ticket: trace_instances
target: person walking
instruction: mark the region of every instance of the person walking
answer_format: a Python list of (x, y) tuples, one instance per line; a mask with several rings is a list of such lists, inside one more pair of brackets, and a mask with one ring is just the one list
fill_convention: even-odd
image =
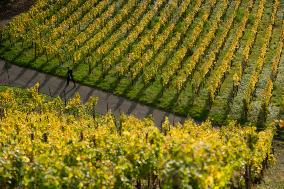
[(67, 74), (67, 79), (66, 88), (68, 86), (70, 81), (73, 81), (74, 87), (76, 86), (73, 75), (73, 73), (72, 68), (71, 70), (68, 66), (67, 69), (68, 69)]

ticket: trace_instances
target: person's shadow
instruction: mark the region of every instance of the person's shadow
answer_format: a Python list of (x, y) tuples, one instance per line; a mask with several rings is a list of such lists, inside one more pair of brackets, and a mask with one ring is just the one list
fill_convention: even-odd
[(68, 85), (65, 84), (64, 88), (63, 89), (60, 93), (59, 95), (62, 99), (67, 100), (67, 95), (73, 91), (74, 89), (76, 91), (77, 86), (75, 84), (73, 87), (69, 88)]
[(9, 84), (10, 82), (10, 75), (9, 70), (12, 66), (10, 63), (6, 62), (5, 63), (3, 68), (3, 72), (2, 70), (1, 75), (4, 73), (8, 74), (7, 75), (7, 80)]

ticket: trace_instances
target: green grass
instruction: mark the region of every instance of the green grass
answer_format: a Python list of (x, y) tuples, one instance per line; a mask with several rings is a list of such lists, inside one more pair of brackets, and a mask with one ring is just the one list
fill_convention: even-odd
[[(181, 115), (187, 115), (185, 108), (176, 108), (175, 104), (171, 103), (171, 100), (175, 97), (176, 93), (174, 90), (166, 90), (161, 98), (157, 98), (162, 89), (162, 85), (157, 80), (148, 87), (145, 87), (142, 81), (140, 79), (132, 84), (128, 78), (124, 77), (120, 80), (119, 84), (116, 87), (117, 78), (113, 75), (108, 75), (107, 74), (105, 78), (101, 78), (102, 72), (98, 67), (93, 71), (91, 75), (88, 72), (88, 66), (85, 64), (78, 64), (74, 70), (74, 77), (76, 81), (82, 84), (98, 88), (115, 94), (121, 96), (125, 96), (130, 99), (139, 101), (145, 104), (150, 105), (164, 109), (169, 110)], [(22, 51), (21, 43), (18, 43), (11, 48), (4, 50), (8, 46), (6, 41), (5, 47), (0, 48), (0, 57), (18, 65), (24, 67), (35, 69), (45, 73), (65, 78), (67, 70), (68, 64), (64, 65), (60, 65), (58, 61), (54, 59), (47, 61), (45, 56), (40, 56), (35, 59), (33, 49), (28, 49), (23, 52)], [(183, 104), (182, 100), (178, 101)]]
[(3, 91), (7, 89), (7, 86), (0, 85), (0, 91)]
[[(150, 35), (152, 29), (158, 25), (158, 29), (155, 35), (164, 37), (164, 31), (172, 22), (172, 17), (177, 15), (170, 11), (166, 1), (163, 3), (147, 24), (143, 25), (143, 31), (125, 47), (121, 48), (118, 57), (114, 56), (115, 48), (124, 43), (129, 35), (134, 30), (134, 26), (129, 28), (129, 33), (122, 34), (118, 37), (111, 38), (121, 30), (120, 26), (127, 22), (129, 15), (131, 16), (131, 11), (118, 23), (101, 37), (98, 43), (90, 48), (86, 46), (91, 51), (83, 55), (75, 64), (71, 60), (74, 53), (86, 48), (84, 41), (78, 48), (73, 49), (74, 39), (86, 30), (81, 30), (73, 36), (65, 36), (63, 45), (59, 49), (65, 49), (65, 45), (71, 48), (69, 55), (62, 55), (67, 60), (62, 63), (55, 56), (56, 52), (49, 55), (47, 60), (45, 53), (36, 56), (31, 43), (23, 42), (19, 39), (11, 45), (8, 37), (0, 43), (0, 57), (11, 62), (21, 66), (38, 70), (42, 72), (65, 78), (68, 66), (73, 68), (75, 80), (82, 84), (98, 88), (112, 93), (184, 116), (190, 116), (198, 120), (210, 118), (217, 124), (225, 123), (228, 115), (236, 104), (237, 108), (236, 117), (241, 117), (242, 104), (236, 102), (233, 107), (229, 104), (238, 97), (243, 98), (241, 91), (231, 101), (232, 81), (233, 76), (237, 69), (234, 64), (242, 59), (242, 53), (234, 52), (233, 65), (228, 68), (224, 74), (225, 82), (221, 81), (220, 91), (215, 94), (215, 103), (209, 105), (208, 91), (207, 87), (211, 84), (208, 81), (218, 68), (222, 67), (222, 59), (234, 39), (244, 15), (248, 13), (248, 19), (244, 29), (245, 34), (249, 32), (255, 20), (253, 16), (258, 11), (259, 0), (253, 3), (252, 9), (247, 9), (248, 1), (243, 1), (234, 9), (231, 1), (222, 12), (221, 20), (213, 38), (220, 38), (224, 33), (225, 39), (218, 42), (214, 39), (208, 40), (208, 45), (200, 56), (191, 75), (187, 75), (188, 79), (184, 84), (184, 88), (178, 92), (173, 83), (184, 70), (185, 64), (202, 44), (202, 40), (210, 30), (211, 24), (215, 22), (214, 18), (221, 9), (222, 2), (218, 1), (212, 6), (205, 0), (194, 15), (192, 22), (185, 27), (185, 17), (191, 14), (193, 9), (198, 3), (191, 1), (183, 14), (176, 20), (173, 28), (157, 49), (151, 44), (143, 44), (142, 39)], [(241, 76), (241, 84), (246, 86), (248, 82), (244, 74), (250, 75), (248, 68), (254, 67), (260, 52), (264, 30), (270, 22), (272, 6), (274, 2), (266, 1), (263, 15), (257, 32), (258, 36), (250, 49), (252, 53), (249, 57), (249, 65)], [(147, 63), (139, 71), (138, 78), (130, 78), (129, 72), (118, 78), (116, 67), (120, 62), (128, 61), (128, 56), (134, 53), (137, 46), (142, 56), (130, 61), (130, 70), (143, 59), (144, 54), (153, 53)], [(191, 44), (192, 48), (187, 48), (184, 56), (173, 69), (176, 73), (170, 76), (170, 81), (167, 86), (163, 86), (160, 80), (162, 72), (171, 63), (172, 59), (183, 46), (190, 35), (195, 35)], [(199, 74), (207, 56), (213, 49), (217, 49), (213, 62), (217, 62), (202, 79), (202, 84), (198, 93), (194, 94), (192, 77)], [(154, 62), (159, 62), (159, 66), (153, 80), (147, 84), (143, 83), (144, 70)], [(87, 33), (86, 41), (94, 37), (100, 30), (105, 28), (107, 23), (115, 18), (119, 11), (115, 10), (108, 20), (100, 23), (99, 29), (95, 29), (91, 34)], [(283, 2), (277, 10), (276, 21), (273, 30), (279, 33), (277, 27), (281, 27), (283, 11)], [(108, 48), (101, 54), (96, 53), (99, 46), (103, 48), (109, 39), (114, 39), (113, 46)], [(230, 15), (235, 15), (231, 26), (225, 36), (224, 28)], [(58, 22), (50, 28), (61, 26), (62, 22), (68, 19), (73, 12), (68, 10), (67, 16), (63, 18), (58, 18)], [(170, 13), (166, 21), (159, 26), (162, 12), (167, 8)], [(136, 27), (140, 22), (154, 4), (150, 4), (135, 22)], [(242, 48), (247, 40), (246, 34), (237, 39), (238, 47)], [(60, 9), (60, 4), (54, 13), (50, 12), (46, 18), (46, 23), (54, 16), (58, 16)], [(82, 16), (70, 24), (70, 28), (76, 28), (81, 24)], [(87, 63), (89, 54), (95, 57), (90, 64), (95, 67), (91, 71)], [(102, 71), (102, 64), (110, 60), (110, 69)], [(282, 88), (277, 87), (283, 81), (276, 85), (273, 94), (282, 92)], [(202, 16), (210, 11), (211, 16), (203, 22)], [(181, 37), (175, 43), (171, 43), (178, 33), (181, 33)], [(164, 58), (161, 62), (155, 60), (161, 52)], [(61, 38), (60, 34), (50, 40), (55, 43)], [(272, 56), (273, 49), (269, 48), (265, 56)], [(278, 98), (272, 98), (271, 104), (279, 104)], [(279, 41), (276, 34), (272, 40), (273, 44)], [(27, 34), (32, 34), (29, 24), (27, 24)], [(253, 101), (258, 100), (261, 96), (255, 97), (251, 94)], [(43, 40), (46, 40), (44, 35), (50, 31), (44, 30)], [(154, 38), (151, 43), (157, 42), (159, 38)], [(202, 23), (200, 30), (194, 30)], [(97, 17), (102, 18), (103, 10)], [(267, 72), (263, 75), (270, 75), (269, 68)], [(80, 8), (82, 1), (74, 11)], [(93, 17), (90, 23), (97, 21)], [(42, 25), (42, 20), (35, 23)], [(266, 64), (272, 58), (267, 58)], [(174, 44), (168, 48), (169, 44)]]

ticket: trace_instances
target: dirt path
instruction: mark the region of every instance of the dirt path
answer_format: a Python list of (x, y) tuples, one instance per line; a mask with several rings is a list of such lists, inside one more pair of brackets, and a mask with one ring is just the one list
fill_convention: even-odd
[(39, 72), (38, 71), (20, 67), (9, 63), (3, 60), (0, 60), (0, 84), (4, 85), (13, 86), (24, 88), (30, 87), (39, 81), (40, 85), (40, 92), (44, 93), (51, 96), (59, 96), (64, 99), (67, 99), (72, 96), (77, 92), (81, 95), (82, 101), (86, 101), (90, 96), (97, 96), (99, 100), (95, 108), (97, 112), (103, 114), (111, 110), (114, 114), (118, 115), (119, 113), (132, 114), (139, 118), (143, 118), (149, 116), (153, 116), (154, 121), (159, 125), (163, 122), (165, 116), (168, 116), (170, 121), (173, 123), (179, 122), (183, 122), (185, 118), (177, 116), (171, 113), (155, 108), (132, 101), (122, 97), (116, 96), (110, 93), (106, 92), (90, 87), (82, 85), (77, 84), (75, 88), (71, 82), (68, 87), (65, 87), (66, 83), (65, 79), (50, 75)]
[[(79, 92), (81, 96), (83, 101), (86, 101), (89, 97), (93, 95), (98, 97), (99, 101), (96, 107), (96, 111), (102, 114), (109, 110), (117, 114), (122, 113), (129, 114), (133, 114), (138, 117), (141, 118), (152, 115), (155, 122), (156, 122), (159, 126), (166, 116), (170, 117), (169, 118), (170, 122), (174, 123), (179, 122), (183, 122), (185, 118), (177, 116), (173, 114), (132, 101), (125, 99), (125, 98), (116, 96), (106, 92), (89, 87), (81, 85), (76, 85), (78, 86), (72, 89), (72, 84), (69, 88), (64, 88), (65, 84), (65, 80), (57, 77), (41, 73), (37, 71), (20, 67), (9, 63), (4, 60), (0, 60), (0, 84), (20, 87), (24, 88), (33, 86), (36, 82), (40, 82), (41, 86), (40, 91), (48, 95), (53, 96), (60, 96), (67, 99), (75, 94), (75, 92)], [(11, 18), (29, 9), (29, 7), (33, 4), (35, 0), (15, 0), (11, 4), (12, 0), (0, 0), (0, 26), (5, 26), (9, 22)], [(2, 2), (6, 1), (6, 3)], [(8, 70), (5, 68), (9, 68)]]
[(258, 186), (257, 185), (257, 189), (284, 189), (284, 142), (282, 141), (274, 141), (275, 152), (276, 160), (276, 164), (271, 166), (265, 173), (265, 175), (264, 182)]
[(5, 25), (7, 22), (8, 19), (9, 21), (12, 17), (17, 15), (27, 10), (32, 6), (35, 1), (36, 0), (0, 0), (0, 24)]
[(2, 19), (4, 20), (0, 20), (0, 27), (4, 27), (9, 21), (9, 19)]
[[(99, 97), (99, 102), (95, 108), (97, 112), (103, 114), (110, 109), (115, 114), (123, 113), (132, 114), (140, 118), (152, 115), (156, 124), (160, 125), (166, 115), (168, 116), (171, 122), (183, 122), (185, 118), (177, 116), (173, 114), (132, 101), (114, 95), (109, 93), (86, 86), (78, 85), (72, 89), (73, 84), (66, 88), (65, 87), (65, 80), (57, 77), (41, 73), (37, 71), (10, 64), (4, 60), (0, 60), (0, 84), (20, 87), (25, 88), (32, 86), (37, 82), (41, 82), (40, 91), (51, 96), (60, 96), (63, 98), (68, 98), (74, 95), (75, 92), (79, 92), (84, 102), (92, 95)], [(275, 165), (271, 166), (265, 173), (265, 182), (257, 186), (258, 189), (284, 189), (284, 142), (275, 141), (275, 153), (277, 161)], [(14, 0), (13, 3), (3, 4), (2, 2), (12, 0), (0, 0), (0, 27), (6, 25), (12, 17), (26, 10), (33, 4), (34, 0)]]
[(36, 1), (34, 0), (0, 0), (0, 28), (5, 26), (13, 17), (23, 12), (28, 10), (33, 4)]

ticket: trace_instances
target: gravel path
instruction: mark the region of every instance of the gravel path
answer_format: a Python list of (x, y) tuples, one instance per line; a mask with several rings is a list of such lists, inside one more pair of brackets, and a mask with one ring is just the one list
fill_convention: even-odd
[[(152, 116), (154, 120), (157, 125), (161, 125), (161, 124), (167, 115), (171, 123), (184, 122), (185, 118), (183, 117), (177, 116), (171, 113), (132, 101), (122, 97), (117, 96), (107, 92), (86, 86), (77, 84), (77, 86), (73, 89), (73, 82), (67, 87), (65, 89), (66, 82), (64, 79), (54, 76), (46, 74), (33, 70), (17, 66), (0, 59), (0, 84), (4, 85), (13, 86), (24, 88), (30, 87), (39, 81), (40, 85), (40, 92), (54, 97), (59, 96), (65, 99), (72, 97), (76, 91), (80, 93), (82, 101), (84, 102), (91, 96), (97, 96), (99, 99), (97, 104), (95, 108), (98, 113), (103, 114), (108, 111), (112, 111), (116, 116), (120, 113), (124, 113), (129, 115), (132, 114), (139, 118), (143, 118), (148, 116)], [(27, 10), (33, 4), (34, 0), (17, 0), (4, 7), (0, 7), (0, 27), (6, 25), (12, 17), (22, 12)]]
[(261, 184), (256, 187), (258, 189), (284, 189), (284, 142), (279, 140), (275, 140), (274, 142), (275, 154), (276, 161), (275, 165), (270, 165), (269, 168), (265, 172), (264, 180)]
[(165, 117), (168, 116), (171, 123), (183, 122), (186, 119), (183, 117), (177, 116), (171, 113), (155, 108), (132, 101), (122, 97), (117, 96), (107, 92), (90, 87), (78, 84), (74, 88), (72, 81), (67, 88), (65, 79), (50, 75), (26, 68), (20, 67), (9, 63), (3, 60), (0, 60), (0, 84), (25, 88), (33, 86), (35, 83), (40, 82), (40, 92), (54, 97), (59, 96), (64, 99), (67, 99), (75, 94), (75, 92), (79, 92), (81, 96), (82, 101), (84, 102), (91, 96), (97, 96), (99, 99), (97, 104), (95, 108), (98, 113), (103, 114), (108, 111), (112, 111), (116, 115), (120, 114), (118, 113), (133, 114), (139, 118), (143, 118), (148, 116), (152, 116), (154, 120), (157, 125), (161, 125)]

